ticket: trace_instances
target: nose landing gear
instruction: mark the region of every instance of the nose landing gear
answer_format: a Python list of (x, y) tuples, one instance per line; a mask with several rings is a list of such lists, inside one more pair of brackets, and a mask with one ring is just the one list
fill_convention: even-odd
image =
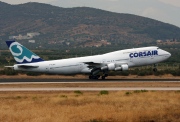
[(154, 64), (154, 66), (153, 71), (156, 72), (157, 72), (157, 68), (155, 67), (158, 65)]

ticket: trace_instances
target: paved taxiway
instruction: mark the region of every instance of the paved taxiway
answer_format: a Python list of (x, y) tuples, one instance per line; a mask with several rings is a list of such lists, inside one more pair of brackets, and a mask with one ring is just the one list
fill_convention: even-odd
[(81, 79), (0, 79), (0, 84), (3, 83), (7, 83), (11, 82), (9, 83), (24, 82), (52, 82), (50, 83), (55, 82), (67, 82), (65, 83), (70, 82), (103, 82), (101, 81), (106, 82), (123, 82), (127, 81), (134, 82), (140, 81), (145, 82), (156, 82), (160, 81), (167, 82), (165, 81), (170, 82), (180, 82), (180, 79), (113, 79), (99, 80), (101, 79), (97, 80)]
[(106, 88), (102, 87), (104, 88), (97, 87), (99, 88), (85, 87), (80, 87), (82, 88), (75, 87), (72, 87), (68, 88), (0, 88), (0, 91), (74, 91), (78, 90), (83, 91), (99, 91), (104, 90), (111, 91), (115, 91), (130, 90), (143, 90), (158, 91), (175, 91), (180, 90), (180, 87), (152, 87), (154, 88), (146, 87), (125, 87), (127, 88), (123, 87), (118, 87), (108, 88), (108, 87)]
[[(53, 87), (55, 88), (51, 87), (46, 86), (48, 87), (18, 87), (20, 88), (12, 87), (4, 87), (0, 88), (0, 91), (73, 91), (77, 90), (86, 91), (97, 91), (106, 90), (111, 91), (130, 90), (159, 90), (163, 91), (176, 90), (180, 90), (180, 87), (107, 87), (85, 87), (59, 87), (61, 88)], [(102, 80), (97, 80), (79, 79), (0, 79), (0, 85), (12, 85), (33, 84), (53, 84), (51, 83), (60, 84), (65, 83), (69, 84), (70, 83), (74, 84), (83, 83), (97, 83), (95, 82), (101, 83), (102, 81)], [(105, 80), (104, 79), (103, 82), (107, 82), (111, 83), (116, 82), (136, 82), (138, 81), (146, 83), (147, 82), (180, 82), (180, 80), (178, 79), (109, 79)]]

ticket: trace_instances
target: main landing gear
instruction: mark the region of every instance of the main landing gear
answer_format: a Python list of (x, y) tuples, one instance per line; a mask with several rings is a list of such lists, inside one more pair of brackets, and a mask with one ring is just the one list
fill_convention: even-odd
[(93, 79), (96, 80), (100, 78), (100, 76), (102, 80), (106, 80), (104, 79), (109, 75), (107, 74), (102, 75), (104, 76), (97, 75), (95, 76), (91, 75), (90, 74), (89, 79)]
[(89, 79), (95, 79), (96, 80), (100, 78), (100, 76), (102, 80), (106, 80), (105, 79), (108, 75), (108, 71), (104, 71), (102, 76), (98, 75), (93, 75), (93, 73), (91, 73), (91, 76), (90, 74)]
[(100, 75), (96, 75), (96, 76), (91, 75), (90, 74), (89, 79), (99, 79)]
[(104, 74), (101, 78), (102, 80), (106, 80), (105, 79), (108, 75), (109, 74)]

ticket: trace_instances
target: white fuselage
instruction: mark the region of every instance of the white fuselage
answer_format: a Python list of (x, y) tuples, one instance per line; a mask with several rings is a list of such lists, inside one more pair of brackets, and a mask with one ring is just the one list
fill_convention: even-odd
[(141, 48), (138, 48), (122, 50), (108, 53), (100, 55), (90, 56), (73, 58), (57, 60), (48, 61), (44, 61), (35, 63), (28, 63), (25, 65), (36, 66), (36, 68), (28, 68), (18, 67), (22, 64), (18, 64), (14, 65), (14, 69), (17, 70), (27, 71), (42, 72), (46, 73), (63, 74), (72, 74), (91, 73), (91, 72), (92, 69), (88, 67), (90, 65), (87, 63), (91, 62), (96, 63), (101, 65), (102, 67), (112, 63), (116, 65), (116, 66), (120, 66), (124, 64), (127, 64), (129, 68), (130, 67), (140, 66), (154, 64), (161, 62), (169, 58), (172, 55), (168, 52), (163, 50), (158, 48), (159, 47), (145, 47)]

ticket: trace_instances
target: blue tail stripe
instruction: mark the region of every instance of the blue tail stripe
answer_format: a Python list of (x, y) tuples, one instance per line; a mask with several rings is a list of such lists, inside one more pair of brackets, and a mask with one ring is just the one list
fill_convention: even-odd
[(29, 62), (28, 61), (24, 59), (23, 63), (17, 62), (17, 64), (30, 63), (32, 63), (45, 61), (41, 59), (41, 58), (39, 59), (33, 59), (31, 60), (33, 61)]
[(6, 41), (6, 44), (8, 45), (8, 49), (12, 43), (16, 41), (12, 40), (9, 40), (11, 41)]

